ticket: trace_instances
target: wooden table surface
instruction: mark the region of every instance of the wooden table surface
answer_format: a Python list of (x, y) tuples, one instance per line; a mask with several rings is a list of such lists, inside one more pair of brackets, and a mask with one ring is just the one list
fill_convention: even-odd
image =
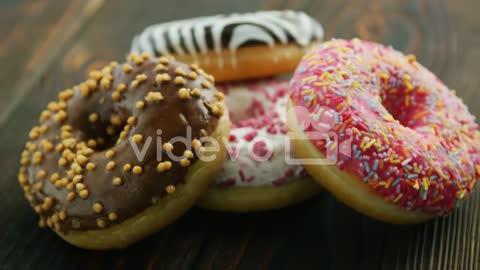
[(480, 269), (480, 219), (479, 212), (480, 194), (475, 194), (469, 202), (451, 216), (415, 226), (394, 226), (369, 219), (351, 210), (325, 193), (297, 206), (281, 210), (252, 214), (227, 214), (194, 209), (168, 228), (124, 250), (97, 252), (82, 250), (68, 245), (48, 230), (38, 229), (36, 216), (23, 198), (23, 194), (17, 182), (20, 154), (29, 129), (36, 123), (39, 113), (57, 92), (82, 80), (88, 70), (113, 60), (121, 60), (126, 53), (133, 35), (152, 23), (210, 14), (286, 8), (302, 10), (317, 18), (324, 26), (328, 37), (358, 37), (390, 44), (402, 51), (416, 54), (418, 59), (457, 92), (476, 116), (480, 116), (480, 0), (443, 1), (425, 0), (273, 0), (265, 1), (249, 0), (233, 1), (211, 0), (161, 1), (157, 0), (0, 0), (0, 7), (0, 211), (0, 269), (66, 269), (70, 267), (85, 269), (110, 269), (332, 269)]

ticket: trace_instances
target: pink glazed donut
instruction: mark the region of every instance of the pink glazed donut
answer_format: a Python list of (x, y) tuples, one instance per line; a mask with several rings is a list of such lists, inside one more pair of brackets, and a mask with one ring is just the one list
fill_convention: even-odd
[(288, 140), (286, 134), (288, 130), (286, 123), (286, 107), (289, 82), (286, 80), (273, 79), (267, 80), (220, 84), (216, 87), (225, 93), (225, 102), (229, 108), (233, 123), (228, 141), (226, 145), (228, 155), (221, 171), (208, 191), (199, 202), (201, 207), (217, 210), (242, 212), (263, 210), (284, 207), (306, 199), (317, 193), (321, 187), (310, 178), (302, 167), (297, 165), (288, 165), (286, 161), (285, 144)]
[[(342, 151), (335, 157), (336, 163), (330, 166), (304, 165), (310, 174), (328, 190), (351, 207), (369, 216), (391, 223), (416, 223), (438, 215), (448, 214), (469, 195), (476, 183), (476, 178), (480, 173), (480, 135), (474, 118), (459, 98), (432, 73), (415, 60), (414, 55), (406, 56), (392, 48), (356, 39), (351, 41), (341, 40), (332, 40), (307, 53), (298, 67), (291, 82), (289, 102), (289, 127), (295, 130), (292, 142), (297, 155), (302, 158), (321, 158), (337, 147), (349, 145), (349, 151)], [(334, 132), (336, 139), (313, 139), (307, 134), (320, 130)]]

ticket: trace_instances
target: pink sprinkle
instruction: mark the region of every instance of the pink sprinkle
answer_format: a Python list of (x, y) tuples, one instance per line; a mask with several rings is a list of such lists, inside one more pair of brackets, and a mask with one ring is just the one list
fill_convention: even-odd
[(276, 134), (277, 132), (277, 128), (276, 130), (275, 126), (271, 125), (273, 126), (269, 126), (267, 129), (267, 132), (270, 134)]
[(285, 177), (281, 177), (277, 179), (273, 181), (272, 180), (272, 184), (275, 186), (279, 186), (285, 183), (286, 183), (287, 179)]
[(242, 169), (241, 171), (240, 169), (239, 174), (242, 182), (251, 182), (256, 178), (253, 176), (249, 176), (251, 177), (246, 178), (244, 173)]
[[(268, 155), (269, 151), (267, 148), (267, 144), (263, 141), (257, 141), (253, 146), (253, 153), (254, 153), (256, 157), (265, 157)], [(273, 152), (270, 158), (270, 160), (273, 156)]]
[(244, 136), (244, 138), (245, 140), (250, 142), (251, 141), (257, 136), (257, 131), (252, 131), (248, 133)]
[(283, 134), (286, 134), (288, 131), (288, 127), (286, 125), (282, 125), (280, 128), (280, 132)]
[(235, 178), (230, 178), (226, 179), (223, 183), (220, 184), (224, 187), (229, 187), (235, 185)]
[(292, 168), (288, 168), (286, 172), (285, 171), (285, 176), (288, 177), (292, 177), (294, 174), (294, 172)]
[(245, 181), (245, 175), (243, 171), (244, 170), (239, 170), (239, 174), (241, 181)]

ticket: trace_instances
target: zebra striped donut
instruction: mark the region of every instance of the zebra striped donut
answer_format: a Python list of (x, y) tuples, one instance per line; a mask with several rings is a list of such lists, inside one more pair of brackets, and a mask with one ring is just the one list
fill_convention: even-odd
[[(220, 15), (187, 19), (157, 24), (147, 27), (141, 34), (134, 38), (131, 49), (131, 53), (141, 53), (145, 52), (156, 56), (167, 55), (174, 55), (179, 59), (186, 62), (195, 62), (214, 75), (218, 81), (254, 78), (292, 72), (307, 48), (323, 39), (324, 33), (322, 26), (312, 18), (303, 12), (288, 10), (283, 11), (264, 11), (240, 14)], [(254, 63), (256, 71), (237, 72), (253, 67)], [(262, 63), (259, 68), (258, 63)]]

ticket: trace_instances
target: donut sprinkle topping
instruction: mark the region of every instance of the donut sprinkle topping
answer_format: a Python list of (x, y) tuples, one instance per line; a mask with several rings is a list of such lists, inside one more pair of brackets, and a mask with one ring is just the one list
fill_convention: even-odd
[(480, 134), (474, 118), (453, 90), (449, 90), (438, 78), (416, 61), (415, 56), (405, 56), (391, 48), (355, 39), (351, 41), (335, 40), (326, 43), (308, 53), (298, 67), (292, 80), (290, 98), (294, 106), (306, 108), (316, 126), (308, 126), (304, 132), (315, 131), (325, 118), (324, 112), (328, 110), (330, 120), (328, 130), (336, 132), (338, 140), (311, 140), (320, 152), (325, 153), (348, 141), (351, 146), (351, 155), (338, 154), (336, 166), (356, 175), (386, 200), (409, 210), (418, 210), (441, 215), (448, 213), (471, 192), (476, 183), (476, 177), (480, 175)]
[[(148, 54), (130, 55), (128, 64), (119, 65), (113, 62), (101, 70), (90, 72), (88, 80), (59, 94), (58, 101), (49, 103), (46, 110), (40, 116), (40, 125), (31, 129), (23, 154), (18, 179), (29, 202), (41, 217), (40, 224), (63, 232), (101, 229), (134, 216), (164, 197), (175, 192), (177, 185), (182, 184), (189, 166), (195, 162), (198, 156), (188, 149), (188, 145), (169, 143), (175, 137), (189, 138), (187, 129), (191, 131), (190, 143), (200, 149), (202, 145), (199, 139), (213, 132), (225, 109), (212, 84), (213, 78), (195, 65), (189, 66), (165, 57), (159, 59), (151, 58)], [(150, 146), (153, 138), (171, 146), (162, 151), (161, 146)], [(191, 93), (188, 99), (183, 99), (181, 92)], [(181, 77), (181, 85), (170, 78)], [(136, 147), (143, 154), (137, 156)], [(159, 161), (158, 147), (162, 154)], [(194, 73), (196, 76), (181, 76)]]

